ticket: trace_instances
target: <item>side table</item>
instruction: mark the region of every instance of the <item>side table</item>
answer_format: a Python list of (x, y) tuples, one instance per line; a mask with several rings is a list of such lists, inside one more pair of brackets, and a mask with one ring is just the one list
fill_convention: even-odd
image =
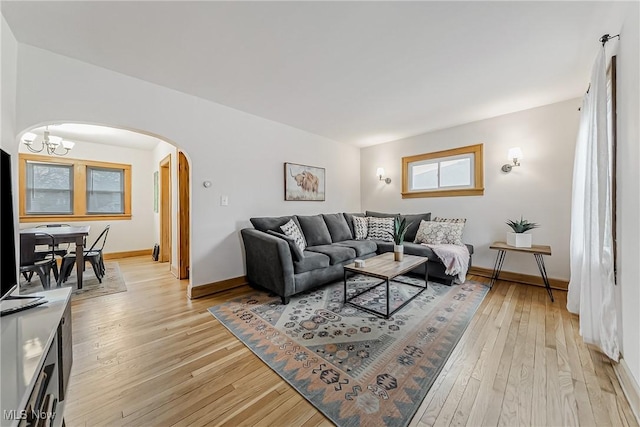
[(530, 248), (517, 247), (508, 245), (504, 242), (495, 242), (488, 247), (498, 251), (489, 287), (492, 288), (498, 278), (501, 271), (505, 256), (507, 251), (529, 253), (533, 254), (538, 266), (543, 282), (552, 302), (554, 302), (554, 298), (552, 292), (549, 282), (544, 263), (543, 255), (551, 256), (551, 247), (546, 245), (534, 245)]

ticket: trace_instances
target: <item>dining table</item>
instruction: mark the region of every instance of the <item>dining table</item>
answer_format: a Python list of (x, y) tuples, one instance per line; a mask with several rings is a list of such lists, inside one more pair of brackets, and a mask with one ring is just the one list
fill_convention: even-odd
[[(41, 245), (47, 245), (51, 243), (49, 235), (53, 236), (54, 244), (63, 243), (75, 243), (77, 283), (77, 288), (82, 289), (83, 283), (82, 283), (84, 267), (84, 243), (85, 237), (90, 233), (90, 226), (62, 226), (58, 227), (36, 227), (20, 229), (20, 234), (36, 234), (36, 244)], [(47, 233), (41, 236), (37, 236), (38, 233)]]

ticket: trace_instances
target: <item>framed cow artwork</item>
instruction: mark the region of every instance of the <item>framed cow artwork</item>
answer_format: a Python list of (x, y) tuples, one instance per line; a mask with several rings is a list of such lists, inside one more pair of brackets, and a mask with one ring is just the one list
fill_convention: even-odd
[(286, 201), (325, 201), (325, 169), (323, 168), (291, 163), (284, 163), (285, 200)]

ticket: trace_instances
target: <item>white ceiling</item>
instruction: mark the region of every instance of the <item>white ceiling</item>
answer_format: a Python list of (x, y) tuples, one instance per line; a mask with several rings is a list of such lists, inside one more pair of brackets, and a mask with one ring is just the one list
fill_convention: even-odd
[(581, 96), (588, 84), (588, 76), (603, 33), (616, 34), (631, 4), (622, 2), (563, 1), (555, 2), (246, 2), (181, 1), (143, 2), (44, 1), (1, 1), (2, 12), (18, 41), (152, 82), (355, 146), (366, 146)]

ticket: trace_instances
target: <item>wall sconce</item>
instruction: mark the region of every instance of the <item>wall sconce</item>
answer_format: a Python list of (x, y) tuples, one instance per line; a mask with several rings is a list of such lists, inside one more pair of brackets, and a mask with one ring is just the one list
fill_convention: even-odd
[(513, 167), (520, 166), (519, 160), (523, 158), (522, 150), (518, 147), (508, 149), (508, 159), (512, 161), (513, 165), (508, 163), (503, 165), (501, 169), (502, 171), (507, 173), (511, 171)]
[(383, 179), (384, 173), (385, 173), (384, 168), (380, 167), (378, 167), (376, 173), (376, 174), (379, 178), (380, 181), (384, 181), (386, 184), (390, 184), (391, 183), (391, 179), (389, 178), (388, 177)]

